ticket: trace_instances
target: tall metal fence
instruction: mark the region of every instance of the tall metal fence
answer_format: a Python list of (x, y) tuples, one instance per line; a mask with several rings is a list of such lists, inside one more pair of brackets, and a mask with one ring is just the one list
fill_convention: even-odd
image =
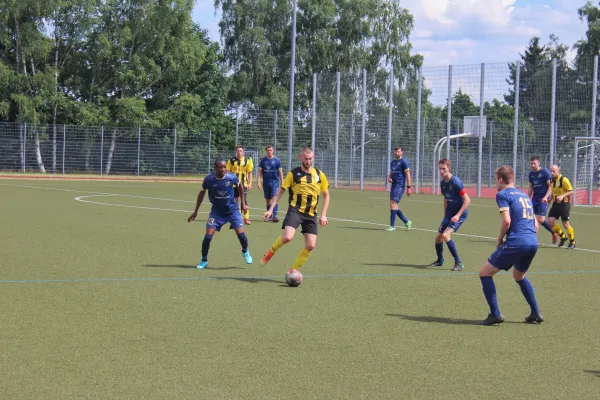
[[(560, 164), (567, 176), (573, 168), (574, 138), (580, 136), (596, 136), (598, 61), (597, 57), (586, 62), (568, 63), (555, 61), (535, 68), (517, 63), (489, 64), (423, 68), (396, 78), (388, 71), (327, 74), (314, 75), (310, 106), (295, 113), (292, 134), (288, 135), (288, 112), (279, 110), (236, 110), (231, 114), (235, 119), (235, 143), (244, 145), (249, 156), (262, 157), (266, 145), (273, 144), (286, 169), (296, 165), (298, 150), (307, 145), (315, 149), (315, 165), (326, 172), (334, 187), (384, 188), (393, 147), (402, 146), (413, 175), (414, 186), (421, 191), (432, 191), (437, 181), (435, 144), (448, 137), (439, 154), (452, 160), (452, 169), (467, 185), (476, 187), (479, 195), (482, 188), (494, 186), (493, 170), (503, 164), (512, 165), (516, 172), (517, 185), (527, 186), (530, 156), (540, 155), (543, 165)], [(212, 132), (193, 132), (162, 129), (37, 125), (10, 123), (0, 123), (0, 170), (29, 172), (149, 175), (203, 175), (210, 171), (214, 158), (233, 156), (233, 149), (216, 147)], [(484, 125), (474, 130), (465, 117), (485, 117)], [(473, 133), (485, 127), (486, 137), (474, 135), (451, 138), (455, 135)], [(597, 154), (592, 147), (588, 154)]]

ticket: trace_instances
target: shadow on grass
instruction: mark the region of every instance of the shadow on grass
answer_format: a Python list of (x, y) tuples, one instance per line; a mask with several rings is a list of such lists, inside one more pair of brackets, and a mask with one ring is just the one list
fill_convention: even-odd
[[(421, 322), (432, 323), (436, 323), (452, 325), (478, 325), (484, 318), (477, 320), (459, 319), (442, 317), (428, 316), (415, 316), (399, 314), (393, 314), (387, 313), (386, 316), (397, 317), (405, 320)], [(509, 321), (505, 321), (504, 323), (513, 324), (522, 324), (519, 322)]]
[(440, 271), (445, 269), (438, 267), (431, 267), (428, 265), (416, 264), (394, 263), (364, 263), (361, 265), (374, 266), (384, 266), (399, 267), (408, 268), (427, 269), (436, 270)]
[(584, 372), (594, 375), (599, 378), (600, 378), (600, 370), (584, 370)]
[(344, 229), (364, 230), (371, 231), (376, 231), (385, 232), (385, 228), (381, 227), (382, 228), (365, 227), (349, 226), (339, 226), (339, 228)]
[[(150, 268), (170, 268), (195, 269), (198, 268), (194, 265), (172, 264), (166, 265), (162, 265), (148, 264), (143, 266)], [(243, 269), (245, 268), (237, 267), (232, 267), (214, 268), (210, 266), (205, 269), (212, 270), (226, 270), (239, 269)]]
[(213, 279), (220, 280), (234, 280), (242, 282), (251, 283), (255, 284), (258, 283), (276, 283), (280, 284), (279, 286), (285, 287), (289, 287), (288, 285), (284, 283), (283, 278), (282, 280), (278, 280), (266, 278), (256, 277), (258, 278), (246, 277), (216, 277)]

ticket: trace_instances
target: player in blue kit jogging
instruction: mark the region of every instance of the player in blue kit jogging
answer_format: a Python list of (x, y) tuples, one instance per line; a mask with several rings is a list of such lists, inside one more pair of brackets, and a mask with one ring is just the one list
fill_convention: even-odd
[(539, 227), (530, 198), (522, 191), (514, 187), (514, 172), (510, 166), (502, 166), (495, 171), (497, 191), (496, 199), (501, 217), (501, 227), (496, 246), (497, 248), (490, 256), (479, 272), (484, 294), (490, 308), (490, 314), (480, 325), (492, 325), (504, 322), (504, 318), (500, 312), (498, 306), (493, 276), (501, 270), (507, 271), (514, 266), (513, 273), (513, 278), (520, 287), (522, 293), (531, 309), (531, 314), (524, 319), (528, 323), (542, 323), (543, 319), (538, 307), (533, 288), (526, 276), (528, 269), (538, 250), (537, 231)]
[(455, 264), (452, 271), (462, 271), (464, 266), (460, 258), (454, 242), (450, 236), (457, 231), (468, 217), (468, 207), (470, 203), (470, 198), (467, 193), (461, 180), (450, 172), (451, 168), (451, 163), (449, 159), (439, 159), (438, 166), (442, 179), (440, 183), (441, 192), (444, 198), (444, 216), (435, 239), (435, 247), (437, 255), (437, 260), (428, 266), (443, 266), (444, 262), (443, 253), (443, 243), (446, 242), (448, 248), (455, 260)]
[[(259, 164), (258, 171), (257, 185), (258, 189), (263, 189), (264, 195), (266, 202), (266, 209), (269, 210), (272, 200), (276, 195), (283, 180), (283, 176), (282, 167), (280, 159), (274, 156), (274, 146), (268, 145), (266, 148), (266, 152), (267, 156), (262, 159)], [(278, 215), (278, 204), (276, 204), (271, 218), (263, 220), (267, 222), (271, 221), (275, 223), (279, 222)], [(262, 186), (261, 183), (261, 177), (262, 179)]]
[(531, 170), (529, 174), (529, 185), (528, 194), (532, 201), (534, 213), (535, 213), (538, 223), (551, 233), (552, 237), (552, 243), (556, 243), (558, 240), (558, 235), (553, 232), (552, 228), (546, 220), (546, 215), (548, 207), (548, 201), (552, 196), (552, 192), (551, 183), (552, 177), (549, 170), (540, 166), (540, 159), (537, 155), (530, 159), (530, 164)]
[(244, 232), (242, 216), (235, 199), (236, 190), (239, 194), (242, 211), (247, 211), (247, 206), (245, 202), (245, 196), (243, 184), (234, 173), (227, 172), (227, 164), (225, 160), (221, 159), (214, 162), (215, 173), (206, 176), (202, 184), (202, 188), (198, 194), (195, 209), (188, 219), (188, 223), (196, 219), (199, 208), (202, 203), (207, 190), (212, 207), (206, 225), (206, 233), (202, 245), (202, 262), (196, 267), (201, 269), (206, 268), (208, 264), (208, 253), (213, 236), (215, 232), (220, 231), (223, 225), (230, 222), (230, 229), (234, 229), (237, 235), (242, 248), (242, 255), (247, 264), (252, 264), (252, 258), (248, 249), (248, 240)]
[(412, 192), (411, 185), (411, 175), (407, 161), (403, 157), (403, 151), (401, 147), (396, 147), (394, 150), (395, 159), (390, 162), (390, 172), (388, 176), (388, 183), (392, 184), (390, 192), (390, 226), (385, 230), (390, 231), (395, 231), (395, 222), (397, 216), (403, 221), (407, 230), (411, 230), (412, 222), (407, 219), (399, 208), (399, 204), (406, 188), (407, 196), (410, 196)]

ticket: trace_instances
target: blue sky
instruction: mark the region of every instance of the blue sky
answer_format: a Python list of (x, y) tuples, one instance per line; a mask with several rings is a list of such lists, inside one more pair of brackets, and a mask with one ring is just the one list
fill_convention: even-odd
[[(413, 45), (413, 51), (425, 55), (425, 66), (457, 65), (487, 63), (503, 63), (518, 59), (518, 54), (523, 51), (531, 36), (540, 36), (545, 44), (552, 33), (558, 36), (560, 41), (571, 46), (585, 35), (585, 24), (580, 22), (576, 10), (585, 4), (585, 0), (400, 0), (402, 5), (410, 10), (414, 18), (414, 28), (410, 39)], [(216, 41), (220, 41), (218, 25), (221, 16), (220, 9), (215, 13), (214, 0), (197, 0), (192, 17), (202, 28), (207, 29), (211, 38)]]

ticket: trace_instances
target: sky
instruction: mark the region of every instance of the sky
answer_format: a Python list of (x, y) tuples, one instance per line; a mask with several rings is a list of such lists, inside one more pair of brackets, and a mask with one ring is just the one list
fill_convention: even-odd
[[(424, 55), (424, 67), (436, 66), (490, 63), (501, 63), (517, 60), (532, 36), (540, 36), (543, 43), (547, 43), (550, 34), (558, 35), (560, 42), (571, 46), (579, 40), (585, 37), (585, 23), (580, 22), (576, 10), (584, 5), (587, 0), (400, 0), (402, 6), (408, 9), (414, 17), (414, 28), (410, 38), (414, 52)], [(193, 18), (202, 28), (207, 29), (211, 38), (216, 41), (220, 41), (218, 23), (221, 16), (220, 10), (214, 11), (214, 0), (197, 0), (193, 13)]]

